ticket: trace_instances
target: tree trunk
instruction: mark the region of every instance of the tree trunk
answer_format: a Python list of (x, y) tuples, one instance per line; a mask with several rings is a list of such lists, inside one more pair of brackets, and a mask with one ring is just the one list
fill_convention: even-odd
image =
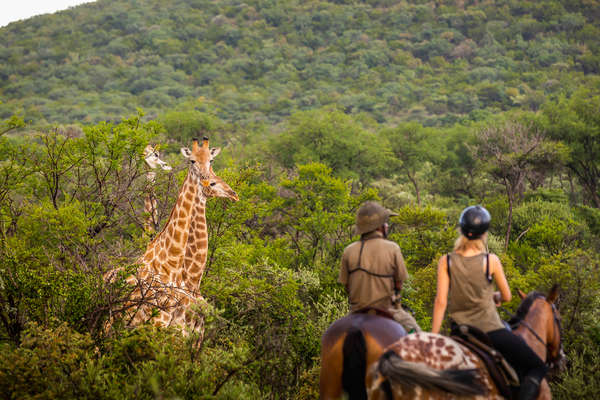
[(513, 203), (514, 203), (513, 193), (511, 193), (508, 182), (505, 181), (506, 188), (508, 199), (509, 205), (509, 209), (507, 225), (507, 229), (505, 237), (504, 251), (506, 252), (507, 250), (511, 232), (512, 224)]
[(590, 192), (592, 199), (592, 201), (595, 207), (596, 208), (600, 209), (600, 197), (598, 194), (597, 190), (593, 190), (593, 188)]
[(597, 180), (596, 182), (597, 172), (581, 161), (579, 164), (580, 165), (570, 164), (568, 166), (572, 172), (573, 171), (584, 190), (584, 192), (588, 192), (591, 197), (587, 200), (596, 208), (600, 208), (600, 197), (598, 193)]
[(412, 175), (408, 172), (407, 171), (407, 175), (414, 187), (417, 199), (417, 205), (420, 206), (421, 199), (420, 198), (420, 193), (418, 185), (416, 180), (413, 175)]

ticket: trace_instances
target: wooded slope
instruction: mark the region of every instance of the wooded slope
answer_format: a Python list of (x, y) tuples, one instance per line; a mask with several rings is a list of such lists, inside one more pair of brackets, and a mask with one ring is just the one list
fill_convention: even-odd
[(13, 23), (0, 31), (0, 118), (21, 110), (26, 119), (36, 122), (96, 122), (108, 119), (119, 120), (141, 106), (152, 116), (192, 98), (200, 110), (213, 109), (224, 121), (275, 122), (294, 112), (334, 104), (347, 113), (368, 113), (380, 121), (416, 120), (427, 125), (451, 123), (458, 120), (480, 120), (488, 114), (513, 108), (537, 109), (544, 100), (559, 93), (571, 93), (577, 86), (595, 84), (600, 67), (600, 9), (598, 1), (545, 0), (457, 1), (291, 1), (130, 0), (101, 0), (62, 12)]

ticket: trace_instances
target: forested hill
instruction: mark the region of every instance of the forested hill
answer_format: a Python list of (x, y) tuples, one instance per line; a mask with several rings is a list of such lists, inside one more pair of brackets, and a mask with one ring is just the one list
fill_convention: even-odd
[(600, 71), (600, 3), (595, 0), (404, 1), (388, 0), (353, 1), (249, 0), (243, 1), (177, 0), (101, 0), (72, 9), (11, 24), (0, 30), (0, 119), (18, 112), (31, 122), (90, 123), (105, 120), (119, 120), (141, 106), (151, 117), (192, 99), (195, 108), (214, 111), (222, 121), (274, 123), (297, 111), (333, 104), (349, 113), (369, 113), (380, 123), (416, 120), (426, 125), (443, 125), (457, 121), (482, 119), (491, 113), (515, 108), (535, 110), (549, 97), (572, 92), (579, 86), (598, 86), (597, 75)]

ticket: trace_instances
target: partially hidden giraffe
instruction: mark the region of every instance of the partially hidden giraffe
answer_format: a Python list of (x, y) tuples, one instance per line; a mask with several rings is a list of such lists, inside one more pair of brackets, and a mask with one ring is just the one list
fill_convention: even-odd
[(158, 217), (158, 206), (154, 188), (156, 177), (155, 169), (159, 167), (167, 171), (173, 169), (166, 162), (161, 159), (157, 148), (149, 144), (144, 150), (144, 160), (147, 167), (149, 168), (146, 175), (148, 187), (144, 201), (144, 212), (146, 217), (144, 225), (144, 230), (151, 235), (155, 233), (158, 227), (159, 222)]
[[(190, 160), (189, 170), (178, 196), (177, 201), (164, 228), (149, 244), (144, 254), (138, 261), (140, 265), (136, 275), (127, 277), (127, 282), (135, 287), (131, 297), (131, 311), (125, 321), (128, 326), (136, 326), (149, 321), (158, 326), (177, 326), (185, 333), (187, 327), (201, 334), (203, 321), (190, 308), (202, 300), (197, 291), (202, 270), (206, 259), (208, 237), (204, 212), (207, 197), (222, 197), (237, 201), (239, 197), (227, 184), (213, 172), (210, 164), (219, 152), (219, 148), (210, 149), (206, 136), (201, 146), (195, 139), (191, 150), (185, 147), (181, 149), (183, 155)], [(105, 279), (112, 280), (115, 274), (110, 272), (105, 275)]]

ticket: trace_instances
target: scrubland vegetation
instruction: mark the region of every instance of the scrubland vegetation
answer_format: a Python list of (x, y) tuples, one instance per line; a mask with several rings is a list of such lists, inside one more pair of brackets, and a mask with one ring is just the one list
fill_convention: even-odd
[[(400, 244), (412, 279), (403, 288), (404, 300), (425, 330), (430, 327), (437, 258), (452, 249), (458, 215), (466, 205), (480, 203), (493, 215), (489, 247), (502, 259), (512, 291), (545, 290), (559, 282), (564, 345), (569, 361), (566, 371), (550, 378), (553, 395), (559, 399), (591, 399), (600, 395), (600, 199), (600, 113), (599, 4), (594, 1), (435, 1), (283, 1), (215, 2), (195, 0), (165, 2), (103, 0), (54, 15), (39, 17), (0, 28), (0, 392), (7, 398), (120, 398), (318, 399), (320, 336), (329, 324), (347, 312), (345, 293), (336, 281), (342, 249), (353, 240), (354, 215), (361, 202), (373, 198), (395, 211), (390, 238)], [(122, 280), (106, 285), (101, 274), (118, 266), (131, 272), (150, 239), (144, 231), (143, 199), (149, 188), (141, 155), (147, 143), (157, 143), (173, 171), (158, 171), (155, 187), (161, 223), (165, 223), (188, 168), (178, 149), (202, 134), (210, 137), (211, 145), (224, 147), (213, 168), (239, 195), (241, 201), (208, 200), (209, 258), (200, 290), (209, 305), (201, 309), (207, 327), (200, 347), (196, 336), (148, 326), (129, 331), (116, 319), (109, 330), (104, 324), (125, 303), (131, 290)]]

